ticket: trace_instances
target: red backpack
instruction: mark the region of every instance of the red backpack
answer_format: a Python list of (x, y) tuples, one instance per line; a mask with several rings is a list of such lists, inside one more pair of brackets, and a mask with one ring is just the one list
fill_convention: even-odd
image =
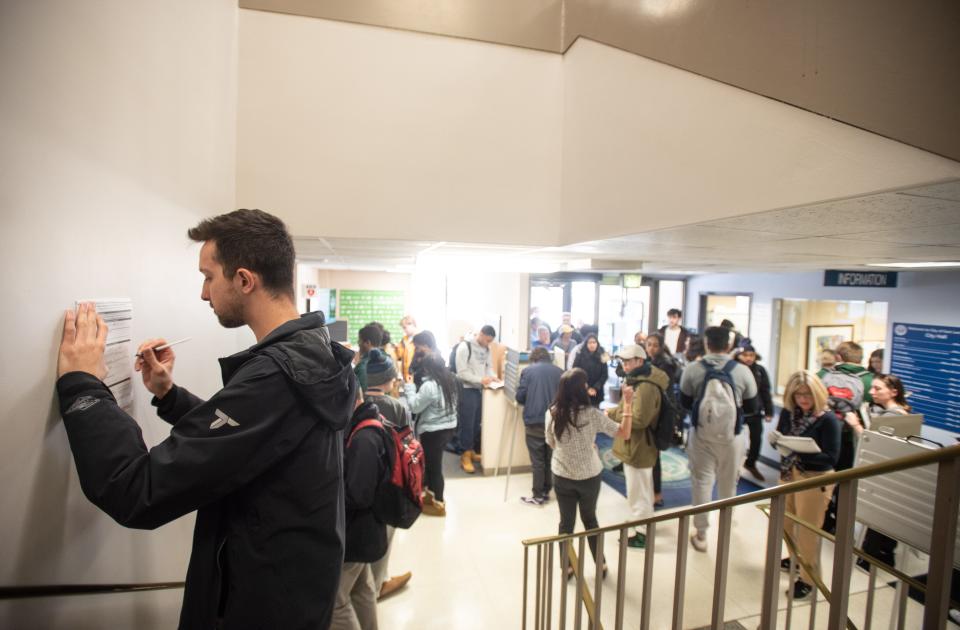
[(411, 427), (399, 427), (389, 422), (381, 415), (379, 419), (369, 419), (361, 421), (350, 434), (347, 444), (348, 448), (356, 432), (367, 427), (377, 427), (385, 440), (388, 476), (380, 482), (377, 489), (373, 509), (375, 516), (385, 524), (404, 529), (410, 528), (422, 512), (422, 497), (424, 470), (425, 466), (422, 446), (414, 436)]

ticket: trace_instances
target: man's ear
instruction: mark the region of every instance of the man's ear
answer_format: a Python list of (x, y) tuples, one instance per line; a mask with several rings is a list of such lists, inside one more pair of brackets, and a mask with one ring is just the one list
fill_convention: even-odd
[(235, 274), (236, 281), (241, 292), (247, 294), (252, 293), (257, 286), (259, 281), (258, 275), (245, 268), (239, 268)]

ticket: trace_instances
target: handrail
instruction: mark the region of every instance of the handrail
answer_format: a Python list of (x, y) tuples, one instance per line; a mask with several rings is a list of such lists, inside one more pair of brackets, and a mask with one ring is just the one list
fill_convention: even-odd
[(143, 591), (183, 588), (185, 582), (161, 582), (157, 583), (127, 584), (71, 584), (49, 585), (11, 586), (0, 587), (0, 600), (40, 597), (47, 597), (100, 594), (138, 592)]
[(694, 506), (664, 510), (653, 516), (638, 520), (620, 523), (577, 533), (527, 539), (521, 542), (526, 547), (574, 539), (662, 522), (729, 507), (734, 507), (818, 487), (849, 481), (960, 458), (960, 445), (953, 445), (882, 462), (821, 475), (729, 498)]

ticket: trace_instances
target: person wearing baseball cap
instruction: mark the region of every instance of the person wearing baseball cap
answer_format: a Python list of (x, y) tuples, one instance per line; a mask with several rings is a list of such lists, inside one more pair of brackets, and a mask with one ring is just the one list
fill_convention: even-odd
[[(614, 439), (613, 453), (622, 461), (632, 521), (652, 516), (654, 509), (653, 467), (656, 463), (659, 452), (656, 446), (646, 435), (647, 429), (659, 418), (661, 403), (661, 392), (666, 392), (671, 382), (666, 373), (651, 364), (643, 347), (635, 344), (622, 346), (615, 356), (620, 360), (624, 376), (621, 399), (617, 407), (609, 410), (608, 415), (619, 422), (626, 413), (631, 415), (631, 435), (627, 438), (618, 437)], [(628, 546), (635, 548), (645, 548), (645, 534), (636, 530), (628, 540)]]

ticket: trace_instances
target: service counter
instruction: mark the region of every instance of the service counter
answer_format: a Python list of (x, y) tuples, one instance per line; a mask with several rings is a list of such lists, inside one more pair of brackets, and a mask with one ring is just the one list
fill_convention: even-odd
[[(483, 396), (481, 443), (482, 453), (482, 464), (484, 475), (494, 475), (499, 465), (500, 474), (505, 474), (509, 462), (512, 473), (531, 471), (531, 464), (525, 441), (525, 434), (522, 416), (522, 406), (516, 406), (508, 397), (503, 388), (494, 390), (484, 389)], [(513, 441), (512, 457), (510, 457), (511, 434)]]

